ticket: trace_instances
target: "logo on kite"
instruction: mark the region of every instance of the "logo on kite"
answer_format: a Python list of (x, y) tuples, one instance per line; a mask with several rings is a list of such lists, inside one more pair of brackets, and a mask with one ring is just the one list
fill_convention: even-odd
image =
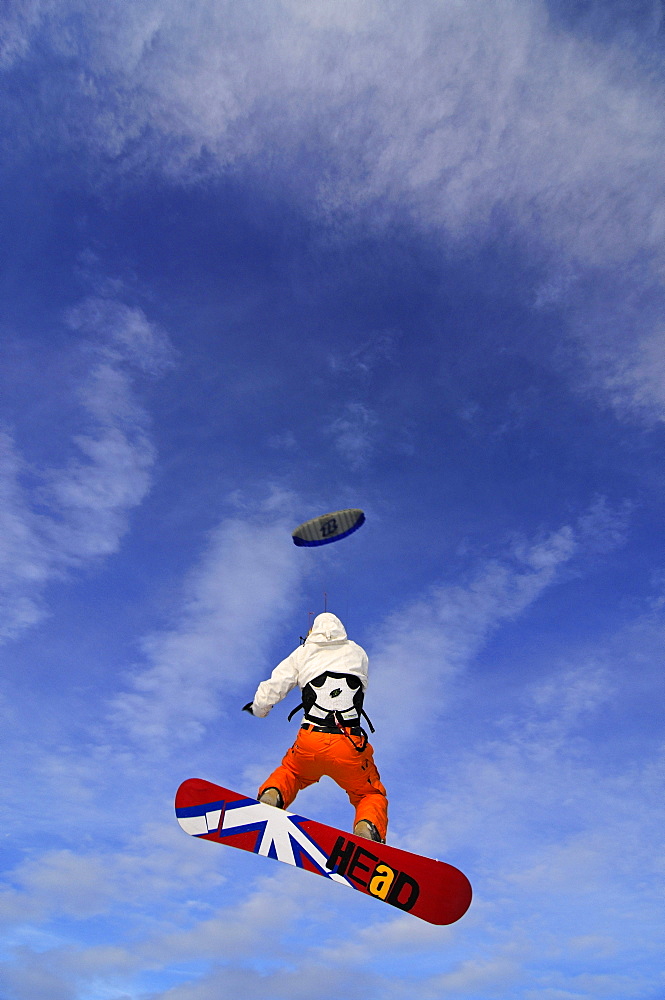
[(317, 546), (340, 540), (360, 528), (366, 517), (361, 509), (346, 509), (311, 519), (298, 526), (292, 534), (294, 543), (298, 546)]

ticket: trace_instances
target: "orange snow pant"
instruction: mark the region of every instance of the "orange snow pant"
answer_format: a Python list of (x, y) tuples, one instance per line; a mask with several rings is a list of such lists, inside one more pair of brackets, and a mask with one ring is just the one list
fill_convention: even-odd
[(373, 749), (368, 742), (363, 752), (358, 752), (352, 742), (360, 746), (360, 737), (349, 738), (341, 733), (322, 733), (301, 728), (293, 745), (287, 752), (280, 765), (259, 788), (258, 796), (269, 787), (277, 788), (281, 794), (285, 809), (291, 804), (299, 791), (318, 781), (323, 775), (328, 776), (347, 792), (351, 804), (355, 807), (355, 823), (364, 820), (373, 823), (385, 841), (388, 822), (386, 792), (373, 759)]

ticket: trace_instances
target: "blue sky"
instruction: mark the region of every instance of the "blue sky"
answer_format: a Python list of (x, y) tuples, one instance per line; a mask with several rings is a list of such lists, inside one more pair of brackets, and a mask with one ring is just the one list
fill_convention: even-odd
[[(358, 995), (396, 1000), (663, 1000), (663, 758), (665, 307), (665, 102), (663, 9), (659, 0), (416, 0), (266, 0), (260, 3), (201, 0), (11, 0), (0, 11), (0, 226), (2, 233), (0, 344), (0, 704), (2, 815), (0, 994), (5, 1000), (197, 1000)], [(369, 653), (374, 754), (390, 798), (390, 842), (460, 866), (474, 884), (474, 904), (458, 925), (438, 929), (297, 871), (184, 837), (173, 816), (173, 797), (180, 780), (197, 775), (252, 794), (293, 739), (295, 696), (260, 722), (239, 711), (259, 682), (291, 649), (325, 601)], [(363, 529), (337, 545), (307, 551), (293, 546), (290, 531), (308, 516), (356, 505), (368, 516)], [(301, 812), (345, 828), (353, 818), (344, 794), (325, 780), (297, 800)]]

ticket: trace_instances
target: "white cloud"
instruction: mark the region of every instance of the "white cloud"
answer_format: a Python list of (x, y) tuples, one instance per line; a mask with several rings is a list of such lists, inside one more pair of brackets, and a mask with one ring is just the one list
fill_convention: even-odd
[(267, 513), (226, 520), (210, 536), (209, 546), (199, 566), (188, 577), (178, 622), (173, 628), (147, 637), (142, 644), (146, 664), (137, 668), (129, 690), (117, 696), (114, 703), (114, 717), (136, 740), (176, 744), (200, 738), (207, 724), (229, 706), (228, 699), (251, 698), (259, 673), (265, 669), (272, 632), (280, 627), (298, 589), (302, 572), (290, 535), (290, 525), (271, 509)]
[(84, 372), (71, 400), (79, 407), (79, 430), (71, 438), (72, 457), (62, 468), (39, 468), (22, 457), (10, 431), (0, 431), (0, 522), (2, 526), (0, 588), (2, 599), (0, 637), (9, 638), (38, 621), (45, 611), (41, 598), (45, 584), (87, 561), (116, 551), (128, 527), (128, 513), (142, 501), (150, 488), (155, 455), (149, 434), (149, 420), (133, 388), (131, 368), (159, 374), (171, 363), (172, 353), (165, 333), (148, 321), (142, 311), (113, 300), (87, 300), (68, 314), (68, 325), (86, 335), (79, 347)]
[[(483, 0), (380, 4), (357, 0), (332, 5), (304, 0), (264, 3), (260, 20), (234, 2), (201, 2), (194, 12), (179, 0), (154, 0), (130, 7), (122, 0), (77, 0), (44, 7), (24, 0), (9, 22), (5, 63), (27, 58), (46, 10), (49, 30), (40, 41), (76, 64), (76, 72), (52, 92), (59, 110), (39, 123), (39, 134), (93, 153), (95, 181), (119, 170), (134, 179), (155, 168), (186, 184), (205, 173), (247, 168), (260, 174), (269, 166), (271, 180), (297, 188), (298, 200), (316, 213), (372, 227), (407, 214), (418, 229), (458, 245), (494, 237), (497, 225), (537, 260), (550, 260), (538, 299), (541, 305), (569, 299), (572, 274), (630, 267), (636, 284), (659, 282), (665, 272), (662, 137), (665, 124), (662, 82), (639, 63), (639, 34), (628, 47), (623, 35), (604, 41), (570, 33), (551, 21), (545, 0)], [(580, 329), (591, 367), (601, 369), (605, 396), (663, 416), (662, 326), (622, 325), (616, 357), (607, 357), (617, 319), (609, 313), (598, 336)], [(643, 45), (650, 46), (658, 17), (640, 18)], [(78, 14), (81, 34), (75, 32), (69, 14)]]
[(341, 962), (348, 968), (365, 966), (375, 961), (383, 954), (410, 956), (412, 960), (433, 948), (438, 950), (445, 944), (451, 948), (457, 931), (451, 926), (444, 927), (414, 920), (410, 915), (400, 915), (393, 918), (370, 924), (355, 931), (352, 940), (343, 940), (343, 932), (332, 936), (319, 947), (314, 949), (316, 960), (331, 967)]
[(76, 1000), (76, 990), (73, 984), (64, 980), (50, 969), (42, 957), (30, 955), (29, 961), (22, 963), (18, 966), (8, 965), (4, 968), (0, 967), (0, 985), (7, 991), (5, 995), (17, 1000)]
[(333, 421), (327, 429), (327, 433), (339, 455), (354, 469), (358, 469), (366, 463), (373, 449), (374, 443), (374, 429), (379, 422), (375, 413), (367, 405), (357, 402), (346, 403), (343, 413)]
[(34, 34), (40, 22), (46, 5), (44, 0), (15, 0), (10, 4), (3, 4), (0, 13), (0, 68), (4, 69), (8, 68), (27, 54)]
[[(220, 890), (222, 881), (210, 856), (220, 850), (185, 838), (174, 822), (167, 832), (153, 826), (119, 852), (102, 851), (78, 855), (68, 851), (52, 851), (11, 871), (8, 878), (19, 887), (13, 895), (5, 894), (3, 916), (16, 923), (6, 933), (6, 958), (0, 961), (0, 984), (31, 982), (27, 969), (38, 970), (46, 983), (51, 980), (72, 991), (71, 997), (113, 982), (133, 996), (135, 975), (164, 972), (166, 981), (180, 980), (193, 962), (199, 969), (215, 961), (222, 978), (233, 977), (239, 964), (282, 966), (287, 955), (298, 961), (300, 949), (288, 941), (302, 914), (302, 878), (313, 878), (299, 873), (290, 879), (282, 873), (245, 885), (238, 899), (237, 889)], [(48, 919), (66, 917), (81, 921), (104, 914), (120, 919), (127, 932), (113, 935), (116, 943), (73, 941), (70, 930), (50, 934)], [(17, 998), (29, 997), (16, 986)], [(187, 987), (197, 990), (196, 980)]]
[(273, 434), (269, 437), (268, 442), (269, 446), (277, 451), (290, 452), (296, 451), (298, 447), (298, 442), (292, 431), (287, 430), (282, 432)]
[(84, 918), (99, 914), (106, 911), (112, 890), (108, 878), (108, 872), (102, 857), (86, 857), (68, 850), (58, 850), (42, 854), (37, 860), (24, 863), (12, 874), (21, 890), (11, 890), (0, 895), (0, 918), (5, 922), (8, 918), (33, 920), (43, 918), (46, 908), (59, 914)]
[(657, 328), (645, 332), (630, 346), (623, 345), (612, 350), (600, 372), (605, 390), (611, 402), (619, 412), (648, 417), (663, 423), (665, 419), (665, 325), (659, 323)]
[[(199, 892), (207, 898), (224, 882), (224, 877), (212, 867), (206, 851), (193, 850), (191, 841), (184, 837), (174, 820), (166, 826), (149, 821), (133, 834), (131, 828), (137, 820), (136, 802), (132, 798), (131, 805), (125, 812), (125, 824), (120, 826), (121, 842), (114, 850), (107, 832), (91, 845), (90, 830), (108, 825), (107, 806), (90, 802), (87, 809), (88, 822), (81, 827), (72, 820), (68, 827), (66, 811), (54, 810), (53, 820), (59, 831), (58, 840), (69, 839), (75, 846), (41, 851), (31, 848), (28, 857), (14, 868), (4, 872), (0, 895), (0, 924), (21, 929), (28, 921), (34, 928), (64, 916), (83, 921), (93, 916), (108, 915), (120, 907), (127, 919), (135, 919), (153, 905), (159, 905), (170, 934), (170, 919), (187, 910), (187, 897), (195, 900)], [(141, 888), (140, 896), (135, 896), (138, 884)]]
[(431, 718), (433, 704), (443, 709), (446, 704), (446, 691), (454, 677), (466, 668), (495, 629), (519, 616), (580, 559), (622, 544), (626, 530), (626, 511), (612, 511), (601, 497), (573, 525), (567, 525), (536, 540), (516, 539), (503, 558), (487, 560), (464, 585), (434, 587), (427, 597), (390, 616), (375, 633), (371, 653), (371, 692), (366, 700), (368, 708), (393, 735), (386, 751), (411, 735), (424, 718)]
[(343, 354), (332, 352), (328, 360), (329, 368), (333, 374), (339, 374), (347, 378), (351, 377), (369, 379), (382, 364), (395, 362), (397, 334), (391, 331), (385, 331), (381, 333), (373, 334), (370, 338), (362, 342), (358, 346)]
[(211, 916), (197, 922), (190, 929), (176, 929), (144, 942), (141, 949), (144, 964), (169, 964), (175, 956), (178, 961), (209, 959), (255, 959), (259, 948), (265, 960), (278, 958), (281, 946), (279, 942), (286, 930), (296, 922), (299, 915), (299, 901), (293, 886), (283, 879), (266, 877), (260, 884), (252, 887), (243, 900), (235, 905), (221, 908)]
[[(520, 928), (528, 928), (530, 946), (543, 955), (550, 949), (549, 935), (577, 940), (577, 947), (591, 956), (601, 948), (614, 954), (612, 965), (615, 975), (638, 954), (644, 955), (659, 948), (652, 930), (658, 926), (658, 882), (663, 865), (664, 810), (659, 788), (662, 783), (662, 747), (658, 745), (659, 732), (630, 754), (624, 733), (616, 733), (615, 721), (619, 713), (624, 724), (642, 728), (644, 700), (660, 697), (660, 689), (652, 685), (635, 700), (635, 681), (624, 665), (627, 654), (638, 663), (663, 630), (651, 624), (650, 634), (638, 650), (639, 631), (632, 627), (617, 634), (592, 656), (581, 653), (573, 664), (540, 666), (546, 676), (521, 686), (511, 717), (488, 723), (485, 733), (470, 735), (467, 745), (448, 744), (436, 794), (421, 793), (418, 819), (399, 846), (440, 857), (472, 872), (477, 896), (471, 910), (489, 906), (490, 913), (476, 915), (485, 924), (494, 906), (506, 907), (501, 922), (506, 934), (520, 940)], [(567, 975), (574, 979), (575, 962)]]
[[(664, 218), (661, 209), (663, 111), (658, 82), (641, 73), (630, 55), (616, 46), (583, 40), (551, 26), (545, 3), (498, 2), (393, 4), (389, 7), (359, 0), (328, 7), (303, 0), (266, 4), (260, 21), (230, 2), (200, 4), (195, 15), (178, 0), (156, 0), (128, 10), (126, 4), (113, 0), (105, 4), (79, 2), (86, 52), (66, 20), (72, 4), (50, 14), (49, 42), (81, 58), (81, 81), (89, 80), (88, 94), (62, 111), (82, 115), (87, 141), (117, 155), (138, 141), (144, 148), (134, 170), (149, 157), (156, 163), (166, 141), (172, 154), (161, 165), (187, 180), (203, 147), (221, 170), (232, 161), (258, 157), (272, 145), (271, 169), (293, 164), (301, 142), (321, 121), (328, 123), (326, 151), (331, 158), (325, 179), (315, 181), (321, 203), (356, 210), (369, 202), (410, 208), (428, 230), (434, 223), (459, 236), (488, 226), (497, 208), (528, 234), (591, 265), (633, 257), (638, 249), (661, 255)], [(20, 48), (25, 50), (31, 29), (27, 27)]]
[[(94, 338), (96, 352), (113, 365), (129, 362), (144, 372), (155, 375), (163, 374), (174, 363), (174, 351), (166, 333), (156, 324), (149, 321), (141, 308), (129, 306), (115, 299), (94, 296), (86, 299), (68, 312), (67, 321), (71, 328)], [(116, 407), (111, 411), (115, 420), (120, 415)]]
[(0, 625), (0, 636), (6, 638), (38, 621), (41, 615), (39, 607), (33, 596), (35, 590), (39, 590), (52, 571), (40, 535), (41, 516), (29, 509), (19, 478), (24, 466), (8, 433), (0, 431), (0, 592), (2, 599)]
[(466, 961), (454, 970), (434, 978), (423, 985), (422, 997), (435, 999), (453, 993), (459, 996), (503, 997), (514, 988), (521, 978), (520, 962), (517, 958), (499, 955), (490, 959), (474, 959)]

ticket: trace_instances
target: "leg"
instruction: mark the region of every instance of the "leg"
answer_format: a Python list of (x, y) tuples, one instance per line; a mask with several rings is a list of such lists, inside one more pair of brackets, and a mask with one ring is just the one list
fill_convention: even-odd
[(365, 821), (372, 824), (378, 832), (382, 840), (385, 840), (388, 823), (388, 803), (386, 792), (373, 759), (373, 749), (369, 743), (362, 754), (358, 753), (345, 737), (336, 737), (335, 760), (330, 762), (326, 772), (347, 792), (350, 801), (355, 809), (355, 824)]
[[(381, 782), (378, 771), (372, 761), (372, 775), (366, 779), (368, 783), (359, 793), (353, 789), (346, 789), (351, 803), (355, 808), (355, 818), (354, 825), (365, 822), (373, 825), (378, 832), (381, 839), (385, 843), (388, 824), (388, 802), (385, 788)], [(359, 835), (366, 835), (364, 832)]]
[(299, 791), (317, 781), (321, 775), (313, 766), (313, 761), (309, 759), (311, 755), (303, 754), (297, 742), (288, 750), (281, 763), (261, 785), (258, 792), (258, 798), (270, 789), (277, 791), (281, 798), (281, 803), (274, 803), (285, 809), (292, 803)]

